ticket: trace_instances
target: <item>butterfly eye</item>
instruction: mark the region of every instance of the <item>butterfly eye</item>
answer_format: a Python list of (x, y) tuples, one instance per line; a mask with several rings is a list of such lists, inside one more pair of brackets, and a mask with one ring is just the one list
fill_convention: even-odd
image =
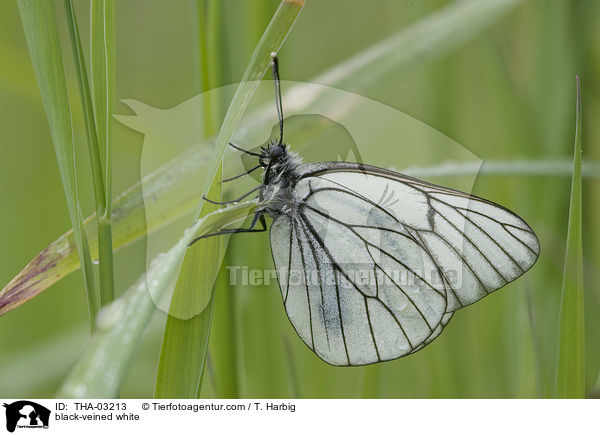
[(279, 146), (275, 146), (277, 147), (272, 148), (270, 152), (270, 156), (272, 159), (276, 159), (280, 158), (283, 154), (283, 148)]

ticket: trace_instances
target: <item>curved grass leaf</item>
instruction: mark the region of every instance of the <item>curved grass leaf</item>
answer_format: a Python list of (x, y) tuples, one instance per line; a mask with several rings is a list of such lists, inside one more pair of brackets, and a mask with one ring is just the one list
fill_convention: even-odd
[[(157, 398), (196, 398), (199, 389), (204, 368), (213, 309), (214, 295), (212, 289), (213, 278), (219, 269), (221, 238), (214, 237), (198, 241), (189, 249), (181, 268), (172, 297), (161, 348), (154, 395)], [(208, 197), (218, 201), (221, 197), (221, 174), (212, 183)], [(204, 201), (201, 215), (219, 209), (219, 206)], [(191, 316), (179, 316), (190, 312), (196, 313)]]
[(535, 380), (537, 396), (539, 398), (549, 398), (551, 390), (549, 386), (547, 373), (548, 375), (547, 365), (544, 357), (544, 353), (542, 347), (542, 341), (540, 337), (538, 321), (536, 317), (535, 307), (533, 299), (533, 293), (532, 288), (528, 286), (526, 289), (526, 297), (528, 317), (529, 327), (531, 335), (531, 339), (533, 346), (533, 352), (535, 368)]
[(103, 205), (105, 196), (104, 185), (102, 174), (102, 166), (95, 119), (94, 114), (93, 100), (90, 88), (84, 54), (79, 32), (79, 28), (75, 9), (72, 0), (64, 0), (64, 5), (67, 18), (67, 23), (73, 51), (73, 56), (77, 70), (77, 75), (84, 117), (89, 150), (97, 214), (102, 210), (100, 206)]
[(381, 398), (381, 377), (382, 379), (381, 367), (375, 364), (365, 367), (363, 380), (362, 385), (362, 398), (370, 399), (375, 398)]
[(104, 187), (101, 207), (98, 207), (98, 238), (99, 260), (100, 292), (101, 307), (114, 299), (114, 275), (112, 231), (112, 165), (111, 150), (114, 95), (115, 44), (114, 37), (114, 0), (91, 0), (91, 58), (92, 90), (96, 129), (98, 139), (96, 143), (99, 153), (103, 159), (103, 171), (102, 178)]
[(445, 7), (403, 30), (387, 38), (343, 62), (316, 78), (315, 82), (344, 88), (367, 89), (381, 80), (382, 75), (398, 75), (402, 70), (439, 57), (474, 38), (477, 34), (518, 5), (522, 0), (464, 0), (450, 3)]
[[(163, 341), (155, 391), (155, 398), (194, 398), (199, 396), (207, 351), (214, 296), (212, 291), (219, 268), (221, 258), (220, 251), (221, 242), (217, 237), (198, 242), (186, 253), (177, 282), (171, 303), (170, 314), (183, 312), (182, 307), (196, 315), (190, 319), (169, 316)], [(253, 54), (244, 76), (235, 93), (227, 112), (216, 142), (215, 151), (208, 169), (203, 194), (210, 198), (220, 198), (221, 194), (220, 188), (222, 157), (238, 122), (271, 61), (270, 53), (278, 51), (292, 27), (305, 2), (283, 0), (266, 29)], [(200, 215), (216, 206), (203, 200)], [(199, 306), (195, 301), (205, 304)], [(204, 307), (210, 302), (209, 308)], [(191, 342), (197, 344), (192, 347)]]
[[(154, 396), (158, 398), (196, 398), (201, 386), (207, 352), (207, 348), (215, 296), (211, 283), (218, 266), (221, 255), (222, 239), (213, 238), (199, 241), (185, 258), (188, 265), (183, 265), (171, 299), (168, 316), (164, 331), (156, 378)], [(223, 47), (218, 45), (222, 39), (221, 30), (222, 24), (221, 9), (222, 5), (215, 1), (197, 0), (196, 5), (199, 33), (199, 55), (201, 78), (201, 90), (206, 91), (218, 86), (216, 81), (222, 78), (221, 68), (224, 57)], [(202, 105), (202, 115), (200, 120), (204, 127), (204, 135), (208, 137), (213, 136), (217, 128), (217, 117), (221, 102), (219, 98), (207, 98)], [(216, 201), (222, 201), (221, 190), (222, 166), (214, 180), (208, 196)], [(216, 205), (204, 202), (201, 215), (220, 208)]]
[[(81, 211), (77, 195), (77, 184), (74, 158), (75, 148), (71, 119), (71, 111), (68, 98), (62, 55), (53, 2), (29, 0), (19, 0), (18, 4), (27, 44), (48, 120), (55, 152), (72, 225), (75, 244), (80, 262), (83, 266), (84, 285), (88, 294), (88, 304), (92, 323), (97, 310), (98, 297), (93, 274), (91, 257)], [(24, 298), (31, 298), (35, 294), (26, 286), (26, 291), (16, 286), (0, 293), (0, 314), (9, 310), (12, 306), (19, 305)], [(34, 282), (44, 278), (35, 276)]]
[[(188, 211), (197, 205), (197, 195), (189, 189), (189, 177), (197, 171), (205, 170), (207, 149), (201, 149), (187, 153), (189, 158), (182, 166), (180, 162), (170, 162), (151, 175), (152, 182), (145, 185), (146, 199), (142, 193), (142, 183), (137, 183), (113, 201), (113, 239), (115, 248), (121, 248), (145, 236), (147, 232), (151, 232)], [(53, 242), (41, 252), (14, 278), (6, 286), (0, 293), (0, 316), (26, 302), (62, 278), (80, 267), (78, 258), (74, 231), (70, 230)], [(85, 229), (90, 235), (89, 243), (92, 261), (98, 258), (97, 220), (95, 214), (84, 220)], [(151, 206), (156, 212), (146, 221), (144, 205)]]
[[(209, 283), (218, 267), (222, 242), (219, 237), (200, 241), (194, 246), (185, 260), (189, 263), (179, 275), (170, 303), (169, 314), (164, 331), (156, 378), (154, 396), (158, 398), (196, 398), (199, 391), (206, 361), (208, 340), (214, 305), (214, 290)], [(199, 55), (201, 78), (201, 90), (206, 91), (217, 86), (217, 80), (222, 78), (221, 66), (224, 57), (223, 48), (217, 46), (222, 39), (221, 30), (221, 5), (215, 1), (198, 0), (196, 4), (199, 33)], [(209, 137), (213, 135), (218, 127), (216, 117), (221, 101), (217, 98), (207, 98), (202, 105), (202, 115), (200, 120), (204, 127), (204, 134)], [(222, 166), (213, 182), (208, 196), (216, 201), (221, 201)], [(220, 208), (217, 205), (205, 202), (202, 208), (201, 215)]]
[(558, 344), (558, 353), (556, 393), (558, 398), (585, 398), (585, 346), (584, 303), (582, 233), (582, 179), (581, 175), (582, 151), (581, 141), (582, 131), (582, 112), (580, 82), (577, 76), (577, 95), (575, 141), (573, 164), (573, 175), (571, 189), (567, 241), (564, 265), (560, 313)]
[[(212, 366), (212, 378), (214, 385), (214, 397), (229, 399), (239, 398), (240, 391), (239, 368), (240, 361), (239, 357), (237, 333), (238, 321), (235, 310), (235, 291), (230, 284), (229, 275), (227, 269), (228, 257), (222, 263), (220, 273), (213, 291), (215, 300), (211, 322), (211, 331), (209, 349)], [(200, 397), (201, 389), (196, 396)]]

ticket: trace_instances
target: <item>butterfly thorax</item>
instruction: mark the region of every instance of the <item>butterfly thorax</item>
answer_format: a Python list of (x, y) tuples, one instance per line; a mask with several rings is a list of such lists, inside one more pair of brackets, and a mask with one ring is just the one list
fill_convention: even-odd
[(269, 200), (263, 211), (271, 216), (276, 216), (280, 214), (293, 214), (297, 208), (298, 200), (294, 192), (294, 188), (299, 178), (298, 168), (302, 163), (302, 159), (295, 153), (290, 151), (288, 145), (280, 144), (275, 140), (266, 147), (262, 149), (262, 154), (258, 161), (264, 169), (263, 176), (263, 182), (259, 192), (259, 200)]

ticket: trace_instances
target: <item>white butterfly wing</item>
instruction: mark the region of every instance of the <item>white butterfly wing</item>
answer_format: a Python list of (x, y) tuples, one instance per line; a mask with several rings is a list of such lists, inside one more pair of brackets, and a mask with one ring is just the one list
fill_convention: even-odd
[(437, 338), (440, 335), (444, 328), (449, 322), (453, 316), (454, 312), (447, 312), (442, 318), (440, 323), (426, 341), (410, 352), (411, 354), (416, 352), (420, 350)]
[[(439, 282), (437, 286), (411, 274), (410, 263), (424, 263), (421, 252), (413, 242), (413, 252), (404, 257), (404, 266), (383, 254), (377, 261), (371, 258), (366, 240), (343, 225), (327, 221), (327, 237), (317, 226), (325, 223), (325, 218), (308, 210), (304, 217), (292, 218), (284, 215), (276, 219), (271, 227), (270, 237), (274, 260), (279, 273), (280, 283), (285, 309), (292, 324), (305, 343), (323, 359), (332, 365), (362, 365), (396, 358), (409, 353), (425, 342), (437, 329), (446, 311), (446, 295), (441, 275), (437, 273)], [(412, 282), (401, 287), (396, 283), (403, 278), (394, 277), (394, 270), (402, 270), (405, 276), (411, 275)], [(425, 259), (426, 263), (435, 268), (431, 259)], [(419, 257), (409, 258), (417, 253)]]
[(473, 302), (518, 277), (534, 263), (539, 252), (539, 244), (533, 232), (520, 218), (509, 211), (485, 200), (378, 168), (350, 163), (335, 162), (302, 166), (303, 176), (294, 190), (301, 205), (296, 214), (279, 216), (273, 223), (270, 235), (273, 257), (280, 275), (280, 284), (286, 310), (291, 322), (303, 341), (323, 359), (332, 365), (359, 365), (397, 358), (420, 349), (439, 335), (455, 310)]
[(395, 223), (405, 227), (422, 242), (421, 246), (430, 253), (449, 280), (456, 300), (448, 300), (452, 310), (470, 304), (519, 277), (535, 263), (539, 254), (539, 242), (533, 231), (520, 217), (503, 207), (481, 198), (461, 192), (432, 184), (384, 169), (352, 163), (337, 162), (326, 164), (305, 165), (303, 178), (297, 189), (307, 184), (324, 183), (321, 187), (345, 190), (349, 195), (355, 195), (372, 204), (387, 200), (382, 206), (395, 218)]

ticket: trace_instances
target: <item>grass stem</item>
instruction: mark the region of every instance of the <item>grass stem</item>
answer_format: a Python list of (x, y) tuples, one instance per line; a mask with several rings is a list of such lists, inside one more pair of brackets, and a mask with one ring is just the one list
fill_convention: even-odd
[(579, 76), (577, 78), (576, 120), (574, 153), (567, 240), (563, 274), (562, 292), (561, 297), (558, 342), (558, 358), (556, 374), (556, 394), (558, 398), (585, 398), (585, 336), (582, 231), (582, 114), (581, 91)]

